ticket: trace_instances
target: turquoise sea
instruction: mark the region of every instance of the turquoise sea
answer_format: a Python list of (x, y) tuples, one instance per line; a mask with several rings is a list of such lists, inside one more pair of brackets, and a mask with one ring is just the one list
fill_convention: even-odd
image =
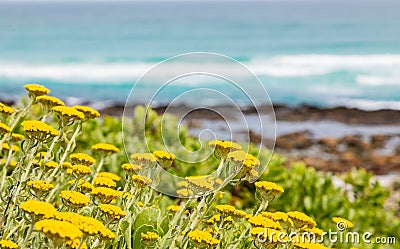
[[(269, 94), (273, 102), (291, 105), (306, 104), (322, 106), (335, 106), (342, 105), (367, 109), (400, 108), (400, 1), (343, 1), (339, 0), (321, 1), (312, 1), (174, 2), (98, 2), (94, 1), (80, 2), (64, 2), (60, 1), (46, 2), (0, 1), (0, 99), (14, 99), (24, 93), (22, 87), (25, 83), (36, 82), (44, 84), (53, 90), (53, 94), (71, 102), (82, 100), (100, 101), (106, 103), (125, 101), (135, 81), (145, 72), (158, 62), (182, 53), (203, 51), (223, 54), (244, 63), (257, 75)], [(184, 91), (201, 87), (210, 87), (227, 90), (225, 86), (209, 80), (200, 81), (196, 79), (172, 85), (165, 92), (163, 101), (168, 102)], [(207, 101), (211, 96), (199, 94), (191, 97), (189, 103)], [(155, 82), (147, 82), (135, 91), (151, 91)], [(239, 104), (244, 96), (234, 95)], [(139, 98), (138, 103), (147, 101)]]

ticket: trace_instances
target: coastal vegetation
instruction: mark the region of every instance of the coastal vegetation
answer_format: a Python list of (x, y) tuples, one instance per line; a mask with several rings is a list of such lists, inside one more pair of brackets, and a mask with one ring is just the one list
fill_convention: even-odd
[[(0, 248), (212, 248), (398, 248), (400, 220), (397, 209), (383, 206), (391, 192), (372, 179), (374, 175), (361, 169), (349, 168), (347, 173), (337, 176), (343, 180), (343, 186), (334, 185), (332, 173), (319, 172), (301, 162), (293, 162), (285, 166), (285, 158), (264, 148), (260, 150), (253, 144), (217, 140), (201, 143), (189, 135), (187, 128), (178, 126), (178, 120), (171, 114), (159, 115), (148, 107), (138, 106), (132, 118), (101, 117), (99, 112), (88, 106), (67, 106), (60, 99), (48, 95), (51, 91), (44, 86), (28, 83), (25, 87), (28, 96), (15, 106), (0, 105), (0, 153), (1, 159)], [(157, 191), (160, 181), (155, 173), (160, 168), (185, 179), (177, 183), (177, 189), (174, 196), (163, 195)], [(178, 158), (190, 158), (191, 152), (204, 153), (201, 146), (207, 146), (214, 151), (206, 160), (188, 164)], [(343, 238), (330, 239), (325, 235), (332, 232), (342, 234)], [(344, 240), (355, 233), (360, 234), (360, 240)], [(377, 238), (386, 238), (387, 243), (377, 243)], [(365, 233), (370, 233), (369, 242), (362, 238)], [(165, 148), (173, 148), (173, 154)], [(179, 139), (174, 138), (177, 130)]]

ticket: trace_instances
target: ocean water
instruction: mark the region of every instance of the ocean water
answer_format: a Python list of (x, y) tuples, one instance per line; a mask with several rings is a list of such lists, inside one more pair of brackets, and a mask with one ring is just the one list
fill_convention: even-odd
[[(257, 76), (269, 94), (272, 102), (290, 105), (306, 104), (322, 106), (335, 106), (342, 105), (367, 109), (400, 108), (400, 1), (341, 1), (337, 0), (321, 1), (203, 2), (75, 2), (0, 2), (0, 99), (15, 99), (24, 93), (22, 86), (26, 83), (37, 82), (52, 88), (53, 94), (70, 101), (88, 100), (106, 103), (125, 102), (132, 87), (141, 75), (157, 63), (179, 54), (199, 51), (217, 53), (231, 57), (249, 67)], [(160, 102), (169, 102), (183, 92), (204, 87), (210, 87), (217, 91), (229, 91), (229, 87), (209, 78), (184, 80), (166, 89)], [(137, 102), (147, 102), (148, 94), (162, 84), (158, 82), (146, 82), (134, 90), (139, 92)], [(220, 103), (206, 93), (181, 100), (190, 103)], [(245, 103), (245, 95), (231, 94), (236, 103)], [(265, 103), (265, 96), (255, 96), (255, 103)], [(194, 65), (180, 64), (180, 68)]]

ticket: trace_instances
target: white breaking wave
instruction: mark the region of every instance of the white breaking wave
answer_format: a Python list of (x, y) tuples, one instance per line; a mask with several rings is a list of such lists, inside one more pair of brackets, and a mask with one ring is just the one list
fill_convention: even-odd
[(357, 84), (361, 85), (370, 86), (381, 86), (385, 85), (392, 86), (400, 86), (400, 75), (394, 76), (388, 75), (390, 76), (383, 76), (365, 75), (358, 75), (356, 79)]
[(336, 106), (337, 105), (342, 105), (349, 108), (355, 108), (368, 111), (373, 111), (385, 109), (398, 110), (400, 110), (400, 101), (378, 100), (357, 99), (349, 99), (351, 100), (346, 100), (333, 103), (332, 104)]
[[(297, 77), (318, 75), (322, 75), (342, 70), (346, 71), (355, 72), (358, 76), (355, 81), (361, 85), (371, 86), (387, 84), (390, 85), (399, 84), (399, 78), (393, 76), (400, 67), (400, 54), (353, 55), (303, 54), (305, 55), (285, 55), (260, 58), (255, 58), (243, 64), (247, 65), (257, 76), (287, 77)], [(84, 63), (36, 64), (5, 62), (0, 62), (0, 78), (4, 78), (24, 80), (49, 80), (76, 83), (84, 82), (89, 83), (115, 83), (130, 82), (136, 80), (148, 70), (152, 68), (156, 63), (135, 62), (127, 63)], [(243, 71), (237, 70), (239, 67), (228, 64), (209, 63), (209, 68), (217, 68), (220, 72), (238, 76)], [(173, 63), (163, 71), (161, 73), (167, 74), (177, 68), (184, 68), (196, 71), (199, 65), (194, 62), (184, 62), (180, 63)], [(382, 76), (373, 76), (382, 74)]]

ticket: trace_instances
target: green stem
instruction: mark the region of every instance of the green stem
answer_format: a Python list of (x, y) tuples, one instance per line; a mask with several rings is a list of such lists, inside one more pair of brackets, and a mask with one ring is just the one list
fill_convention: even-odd
[[(58, 166), (49, 177), (48, 181), (51, 182), (55, 176), (58, 172), (61, 167), (62, 169), (62, 164), (65, 160), (67, 156), (73, 149), (72, 147), (75, 142), (76, 137), (79, 135), (79, 132), (82, 126), (82, 124), (83, 123), (79, 122), (69, 142), (68, 143), (65, 151), (59, 162), (59, 164)], [(54, 191), (52, 191), (47, 199), (47, 201), (50, 200), (55, 192), (55, 189), (52, 190)]]
[[(187, 199), (183, 205), (181, 205), (180, 209), (175, 215), (171, 223), (170, 224), (167, 234), (164, 235), (161, 242), (160, 243), (160, 247), (158, 248), (166, 248), (166, 243), (168, 239), (172, 236), (172, 232), (180, 219), (181, 219), (183, 213), (184, 213), (188, 203), (189, 203), (190, 199)], [(170, 248), (175, 248), (175, 245), (176, 239), (179, 235), (180, 231), (180, 228), (177, 232), (177, 236), (175, 236), (170, 246)]]
[(20, 248), (23, 249), (25, 248), (27, 242), (30, 241), (30, 237), (32, 233), (33, 227), (34, 226), (33, 223), (29, 225), (28, 231), (22, 244)]

